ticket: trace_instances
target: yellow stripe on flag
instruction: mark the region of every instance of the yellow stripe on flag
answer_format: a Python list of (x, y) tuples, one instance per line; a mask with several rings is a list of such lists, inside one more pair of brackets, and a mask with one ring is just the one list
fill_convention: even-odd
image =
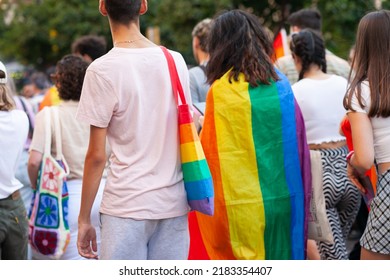
[(221, 82), (215, 84), (213, 90), (218, 94), (214, 94), (216, 138), (218, 139), (218, 149), (223, 188), (223, 192), (229, 223), (229, 228), (231, 241), (233, 252), (237, 259), (265, 259), (264, 229), (265, 227), (265, 216), (263, 200), (259, 180), (255, 148), (253, 140), (252, 129), (251, 101), (248, 92), (248, 86), (242, 73), (239, 78), (240, 82), (234, 82), (233, 85), (229, 84), (227, 76), (222, 77)]

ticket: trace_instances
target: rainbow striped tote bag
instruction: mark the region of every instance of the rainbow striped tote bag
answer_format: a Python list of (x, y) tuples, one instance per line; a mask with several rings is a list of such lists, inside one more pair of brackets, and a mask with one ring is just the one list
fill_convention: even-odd
[[(204, 154), (203, 150), (190, 110), (190, 106), (187, 104), (181, 83), (177, 71), (173, 57), (165, 47), (161, 47), (167, 60), (175, 99), (178, 105), (178, 117), (181, 159), (184, 183), (187, 194), (187, 198), (190, 208), (195, 211), (212, 216), (214, 213), (214, 191), (213, 182), (208, 164)], [(181, 104), (178, 103), (178, 97), (180, 97)]]

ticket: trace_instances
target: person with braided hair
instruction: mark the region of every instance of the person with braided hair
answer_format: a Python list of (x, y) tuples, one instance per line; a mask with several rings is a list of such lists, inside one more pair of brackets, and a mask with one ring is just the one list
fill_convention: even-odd
[(311, 150), (318, 150), (321, 154), (321, 161), (323, 172), (323, 186), (326, 208), (326, 213), (332, 230), (334, 242), (332, 244), (317, 240), (317, 246), (321, 259), (348, 259), (346, 243), (349, 232), (358, 212), (361, 196), (348, 179), (347, 174), (347, 164), (345, 158), (348, 153), (345, 137), (339, 134), (339, 124), (345, 113), (343, 106), (343, 100), (347, 87), (347, 80), (340, 76), (327, 74), (327, 66), (323, 39), (319, 33), (310, 29), (303, 29), (298, 33), (294, 34), (290, 43), (290, 47), (296, 68), (300, 78), (292, 87), (296, 99), (302, 111), (306, 129), (307, 141)]
[[(296, 33), (304, 29), (309, 28), (317, 32), (322, 33), (322, 17), (320, 11), (316, 9), (310, 8), (305, 8), (292, 13), (287, 19), (287, 23), (290, 27), (290, 34)], [(348, 79), (349, 74), (351, 69), (350, 66), (346, 60), (342, 58), (337, 56), (329, 50), (325, 48), (325, 57), (327, 64), (327, 73), (332, 74), (339, 75)], [(296, 83), (298, 79), (298, 74), (294, 66), (293, 57), (289, 54), (279, 58), (275, 63), (275, 66), (287, 77), (291, 84)]]

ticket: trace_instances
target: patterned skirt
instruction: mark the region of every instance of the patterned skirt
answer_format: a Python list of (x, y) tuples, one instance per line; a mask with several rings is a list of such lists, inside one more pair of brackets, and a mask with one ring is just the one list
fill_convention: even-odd
[(390, 254), (390, 169), (386, 172), (378, 176), (377, 193), (371, 203), (371, 209), (369, 214), (367, 223), (366, 228), (360, 241), (361, 246), (366, 249), (370, 251), (382, 254)]

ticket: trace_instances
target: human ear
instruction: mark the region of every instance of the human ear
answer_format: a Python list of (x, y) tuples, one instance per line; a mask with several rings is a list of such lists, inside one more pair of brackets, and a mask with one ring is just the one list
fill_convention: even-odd
[(105, 5), (104, 0), (100, 0), (99, 3), (99, 9), (100, 13), (104, 16), (107, 16), (107, 11)]
[(146, 13), (148, 9), (148, 5), (147, 0), (142, 0), (141, 3), (141, 7), (139, 13), (141, 15), (145, 14)]

